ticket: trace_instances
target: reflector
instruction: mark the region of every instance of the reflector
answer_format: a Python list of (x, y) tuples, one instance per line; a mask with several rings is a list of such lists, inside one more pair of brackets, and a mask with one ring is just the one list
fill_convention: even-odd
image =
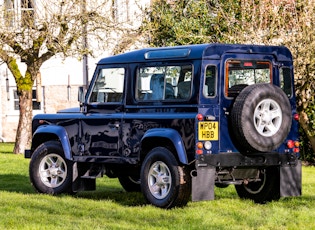
[(197, 118), (199, 121), (203, 120), (203, 115), (202, 114), (198, 114), (197, 117)]

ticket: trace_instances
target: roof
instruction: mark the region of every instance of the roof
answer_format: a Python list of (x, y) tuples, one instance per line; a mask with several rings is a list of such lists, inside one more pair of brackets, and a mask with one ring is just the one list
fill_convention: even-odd
[(205, 59), (220, 59), (223, 54), (228, 53), (252, 53), (261, 54), (263, 53), (275, 55), (276, 59), (279, 61), (292, 61), (292, 56), (290, 51), (286, 47), (282, 46), (274, 46), (252, 45), (228, 44), (220, 44), (216, 43), (214, 44), (203, 44), (180, 46), (169, 47), (147, 48), (133, 51), (101, 59), (98, 64), (112, 64), (125, 63), (146, 62), (150, 60), (158, 60), (162, 61), (169, 60), (182, 60)]

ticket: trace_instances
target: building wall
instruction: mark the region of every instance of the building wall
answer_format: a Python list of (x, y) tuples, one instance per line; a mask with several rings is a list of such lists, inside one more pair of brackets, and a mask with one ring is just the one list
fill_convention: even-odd
[[(67, 85), (50, 85), (42, 87), (44, 94), (44, 99), (42, 102), (43, 111), (33, 111), (33, 116), (37, 113), (55, 113), (59, 110), (74, 107), (79, 107), (79, 102), (77, 101), (78, 95), (78, 85), (72, 85), (69, 89)], [(12, 97), (7, 99), (6, 87), (1, 86), (1, 121), (1, 132), (0, 137), (1, 141), (10, 142), (14, 142), (18, 123), (19, 115), (18, 111), (14, 111), (12, 107)]]
[[(40, 70), (41, 74), (41, 88), (42, 95), (40, 104), (41, 106), (39, 110), (33, 110), (33, 115), (40, 113), (54, 113), (62, 109), (80, 106), (77, 100), (78, 92), (78, 86), (83, 85), (83, 63), (74, 58), (67, 58), (64, 60), (57, 55), (43, 64)], [(15, 141), (16, 132), (19, 119), (19, 115), (18, 104), (16, 104), (17, 98), (13, 96), (16, 89), (15, 80), (6, 65), (0, 63), (0, 116), (0, 141), (13, 142)], [(150, 5), (151, 0), (116, 0), (114, 1), (108, 1), (112, 10), (113, 17), (115, 21), (123, 24), (128, 27), (137, 28), (141, 23), (142, 10)], [(93, 47), (92, 41), (88, 46), (97, 51), (95, 55), (99, 56), (96, 59), (88, 58), (88, 72), (89, 80), (91, 80), (97, 61), (101, 58), (113, 53), (116, 47), (106, 47), (105, 51)], [(36, 1), (36, 8), (37, 21), (46, 13), (44, 9), (46, 5), (52, 6), (51, 1), (45, 0)], [(5, 10), (6, 2), (10, 2), (21, 10), (20, 0), (0, 0), (0, 9)], [(22, 74), (25, 73), (26, 67), (24, 63), (19, 62), (18, 64)], [(118, 34), (113, 32), (109, 38), (116, 41), (120, 41)], [(18, 22), (20, 14), (17, 14), (14, 19)], [(143, 46), (140, 41), (138, 47)], [(0, 22), (4, 23), (3, 18), (1, 18)]]
[[(55, 113), (59, 110), (79, 106), (78, 97), (78, 87), (83, 85), (83, 63), (74, 58), (70, 58), (63, 60), (57, 57), (55, 57), (43, 64), (41, 71), (41, 77), (42, 81), (41, 88), (42, 93), (40, 110), (33, 110), (33, 115), (40, 113)], [(1, 97), (0, 102), (1, 102), (0, 111), (0, 141), (11, 142), (15, 141), (16, 132), (19, 119), (19, 110), (14, 104), (17, 100), (14, 96), (14, 92), (16, 88), (15, 80), (11, 74), (7, 69), (6, 65), (0, 65), (0, 93)], [(90, 59), (91, 63), (88, 69), (89, 71), (89, 79), (91, 79), (95, 68), (96, 59)], [(20, 69), (25, 72), (25, 66), (19, 62)], [(33, 89), (36, 89), (35, 85)]]

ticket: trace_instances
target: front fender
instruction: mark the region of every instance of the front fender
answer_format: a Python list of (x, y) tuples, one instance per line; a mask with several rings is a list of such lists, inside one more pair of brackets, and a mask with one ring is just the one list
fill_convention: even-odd
[(71, 160), (72, 160), (71, 149), (68, 134), (64, 127), (59, 126), (55, 125), (42, 125), (37, 128), (33, 135), (32, 148), (33, 150), (34, 148), (33, 144), (37, 145), (37, 146), (45, 141), (48, 141), (52, 139), (52, 137), (59, 140), (62, 146), (64, 153), (66, 159)]
[(173, 144), (175, 148), (180, 162), (184, 164), (188, 164), (188, 160), (186, 152), (183, 141), (180, 135), (176, 130), (169, 128), (154, 128), (147, 131), (142, 138), (141, 142), (145, 141), (148, 138), (153, 138), (157, 137), (166, 138), (170, 140)]

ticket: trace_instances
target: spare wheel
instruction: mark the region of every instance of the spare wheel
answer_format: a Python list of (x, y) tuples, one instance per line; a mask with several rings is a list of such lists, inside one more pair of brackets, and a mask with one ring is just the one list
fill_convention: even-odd
[(236, 146), (240, 148), (241, 151), (250, 152), (268, 152), (277, 149), (283, 142), (287, 136), (291, 128), (292, 116), (290, 103), (288, 98), (281, 88), (278, 87), (271, 84), (256, 84), (254, 85), (250, 85), (240, 92), (236, 99), (231, 112), (231, 120), (232, 132), (236, 141)]

